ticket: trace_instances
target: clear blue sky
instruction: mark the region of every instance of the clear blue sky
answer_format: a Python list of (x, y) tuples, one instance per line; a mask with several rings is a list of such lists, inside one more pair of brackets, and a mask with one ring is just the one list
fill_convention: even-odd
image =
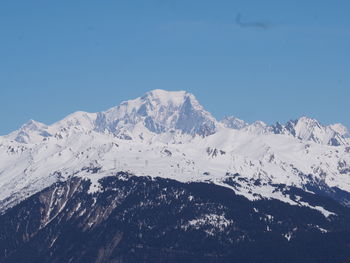
[(247, 121), (262, 120), (268, 123), (282, 122), (305, 115), (319, 119), (324, 124), (341, 122), (350, 127), (350, 0), (273, 1), (193, 0), (96, 1), (82, 0), (39, 1), (33, 0), (1, 0), (0, 5), (0, 118), (1, 122), (0, 135), (18, 128), (30, 118), (50, 124), (77, 110), (93, 112), (105, 110), (125, 100), (137, 97), (152, 89), (185, 90), (194, 93), (203, 106), (219, 119), (226, 115), (234, 115)]

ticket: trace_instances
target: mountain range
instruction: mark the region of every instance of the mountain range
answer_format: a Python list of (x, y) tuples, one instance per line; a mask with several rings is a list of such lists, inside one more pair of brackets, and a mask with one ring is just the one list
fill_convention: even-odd
[[(132, 262), (138, 260), (146, 262), (177, 262), (184, 259), (193, 262), (230, 262), (234, 258), (238, 262), (344, 262), (350, 255), (347, 221), (350, 217), (350, 134), (343, 124), (323, 125), (315, 119), (304, 117), (281, 124), (269, 125), (261, 121), (249, 123), (232, 116), (219, 121), (201, 106), (193, 94), (183, 91), (152, 90), (139, 98), (127, 101), (106, 111), (96, 113), (76, 112), (51, 125), (31, 120), (18, 130), (0, 137), (0, 220), (0, 257), (6, 262), (24, 262), (30, 254), (34, 262)], [(309, 244), (313, 239), (316, 245), (297, 256), (291, 254), (300, 250), (300, 244)], [(338, 257), (330, 244), (337, 244), (342, 254)], [(70, 229), (79, 236), (78, 240), (69, 235)], [(269, 239), (270, 243), (263, 252), (259, 250)], [(59, 253), (63, 248), (72, 251), (64, 255)], [(256, 251), (255, 257), (243, 252)], [(177, 240), (172, 240), (168, 235), (175, 235)], [(152, 213), (159, 213), (159, 217), (153, 217)], [(197, 240), (197, 247), (190, 241)], [(71, 248), (67, 247), (66, 242), (71, 242)], [(290, 254), (288, 261), (283, 257)], [(100, 247), (92, 251), (90, 247)], [(278, 247), (282, 253), (275, 252)]]

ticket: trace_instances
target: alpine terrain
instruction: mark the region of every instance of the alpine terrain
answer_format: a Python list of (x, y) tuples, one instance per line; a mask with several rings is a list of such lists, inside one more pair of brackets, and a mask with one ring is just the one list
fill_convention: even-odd
[(184, 91), (153, 90), (139, 98), (127, 101), (104, 112), (95, 113), (77, 112), (49, 126), (31, 119), (18, 130), (0, 138), (0, 262), (181, 262), (325, 262), (347, 262), (350, 258), (350, 132), (341, 124), (325, 126), (313, 118), (304, 117), (282, 124), (268, 125), (261, 121), (249, 123), (232, 116), (219, 121), (203, 108), (193, 95)]

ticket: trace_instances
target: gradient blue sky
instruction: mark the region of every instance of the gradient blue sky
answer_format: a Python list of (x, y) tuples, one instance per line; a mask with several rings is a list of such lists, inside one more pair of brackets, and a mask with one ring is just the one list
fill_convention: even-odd
[[(350, 127), (349, 109), (350, 89), (350, 0), (273, 1), (180, 0), (109, 1), (69, 0), (52, 1), (2, 0), (0, 4), (0, 122), (0, 135), (18, 128), (30, 118), (50, 124), (77, 110), (93, 112), (105, 110), (125, 100), (137, 97), (152, 89), (185, 90), (194, 93), (203, 106), (219, 119), (226, 115), (234, 115), (247, 121), (262, 120), (268, 123), (282, 122), (305, 115), (319, 119), (324, 124), (341, 122)], [(240, 23), (248, 26), (240, 26), (235, 19), (240, 13)]]

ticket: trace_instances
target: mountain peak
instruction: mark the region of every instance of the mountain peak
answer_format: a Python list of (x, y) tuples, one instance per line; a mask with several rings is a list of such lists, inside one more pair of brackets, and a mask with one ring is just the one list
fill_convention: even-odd
[(256, 121), (249, 125), (248, 125), (245, 127), (244, 128), (245, 131), (256, 134), (269, 134), (271, 131), (271, 127), (267, 125), (267, 124), (262, 121)]
[(197, 135), (206, 136), (215, 132), (217, 123), (210, 113), (203, 108), (192, 94), (185, 91), (167, 91), (158, 89), (146, 93), (144, 96), (131, 100), (123, 102), (118, 106), (98, 115), (96, 122), (99, 130), (108, 130), (116, 134), (127, 131), (132, 132), (138, 125), (144, 126), (149, 131), (155, 133), (171, 132), (178, 129), (181, 133), (192, 135)]
[(348, 127), (346, 127), (340, 123), (335, 123), (337, 124), (333, 124), (329, 126), (331, 129), (340, 134), (340, 135), (345, 137), (346, 138), (350, 138), (350, 134), (348, 129), (346, 128)]
[(125, 102), (123, 103), (128, 103), (132, 102), (136, 103), (148, 103), (153, 104), (155, 108), (162, 107), (166, 107), (175, 108), (180, 107), (187, 103), (191, 103), (191, 106), (199, 110), (205, 110), (200, 104), (194, 95), (186, 91), (169, 91), (158, 89), (147, 92), (144, 96), (139, 98)]
[(190, 97), (194, 98), (195, 97), (191, 94), (185, 91), (168, 91), (159, 89), (155, 89), (146, 93), (141, 99), (151, 99), (156, 101), (163, 105), (171, 104), (178, 105), (182, 104), (184, 101), (186, 97)]
[(21, 126), (21, 129), (24, 130), (35, 130), (42, 129), (47, 127), (46, 125), (40, 122), (36, 121), (32, 119), (31, 118), (28, 122)]
[(185, 91), (168, 91), (160, 89), (154, 89), (137, 98), (123, 102), (119, 105), (104, 112), (94, 113), (76, 112), (49, 126), (31, 119), (18, 130), (6, 136), (8, 139), (23, 143), (39, 143), (48, 137), (55, 136), (59, 133), (62, 137), (71, 133), (88, 132), (93, 131), (112, 134), (117, 137), (126, 139), (140, 138), (141, 140), (153, 138), (155, 134), (165, 134), (164, 138), (179, 141), (175, 138), (182, 139), (184, 135), (190, 135), (189, 139), (197, 135), (204, 137), (215, 133), (221, 127), (230, 128), (259, 135), (264, 134), (284, 134), (305, 141), (312, 141), (316, 143), (336, 146), (341, 145), (349, 145), (349, 131), (345, 126), (338, 124), (323, 126), (316, 119), (305, 116), (289, 121), (285, 125), (278, 123), (270, 126), (263, 122), (259, 121), (249, 124), (242, 120), (231, 116), (223, 119), (220, 123), (201, 105), (193, 94)]
[(37, 141), (38, 140), (42, 140), (42, 138), (51, 136), (51, 135), (48, 131), (48, 126), (44, 124), (37, 121), (31, 119), (26, 124), (22, 125), (20, 129), (13, 132), (6, 136), (5, 137), (11, 140), (14, 140), (21, 143), (33, 143)]
[(296, 120), (296, 125), (304, 125), (310, 128), (312, 127), (316, 127), (316, 126), (320, 127), (322, 126), (319, 121), (313, 118), (307, 116), (304, 116), (300, 117), (300, 118)]
[(337, 129), (341, 129), (346, 133), (343, 127), (337, 126), (323, 126), (318, 120), (305, 116), (303, 116), (298, 119), (289, 121), (284, 125), (277, 124), (273, 127), (273, 131), (277, 134), (284, 134), (291, 135), (301, 140), (308, 141), (312, 141), (316, 143), (336, 146), (341, 145), (347, 144), (343, 134), (340, 133)]
[(233, 116), (227, 116), (221, 121), (226, 128), (230, 128), (239, 130), (249, 125), (248, 124), (248, 123), (240, 119)]

